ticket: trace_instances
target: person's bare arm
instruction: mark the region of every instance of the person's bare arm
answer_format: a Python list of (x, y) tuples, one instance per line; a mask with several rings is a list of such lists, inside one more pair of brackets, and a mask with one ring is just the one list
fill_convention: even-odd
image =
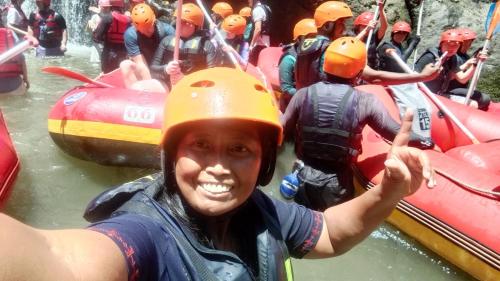
[(329, 208), (323, 213), (324, 219), (324, 225), (320, 238), (315, 247), (305, 258), (314, 258), (334, 256), (345, 253), (368, 236), (392, 211), (401, 199), (416, 192), (424, 180), (428, 180), (429, 187), (435, 186), (434, 173), (426, 155), (423, 151), (407, 146), (410, 136), (412, 121), (412, 115), (408, 110), (403, 119), (401, 128), (392, 145), (385, 162), (385, 169), (383, 178), (381, 183), (363, 194), (342, 204)]
[(90, 280), (101, 281), (108, 280), (112, 281), (127, 280), (128, 274), (124, 256), (117, 245), (109, 238), (103, 234), (89, 230), (54, 230), (50, 231), (36, 229), (23, 224), (3, 214), (0, 214), (0, 281), (23, 280), (35, 280), (39, 281), (50, 280)]
[(435, 79), (439, 73), (440, 69), (440, 65), (427, 64), (421, 73), (400, 73), (384, 71), (376, 70), (373, 69), (367, 65), (364, 69), (361, 78), (369, 83), (375, 84), (390, 85), (402, 84), (427, 81)]
[(251, 42), (250, 47), (251, 48), (255, 47), (255, 43), (259, 37), (261, 33), (262, 29), (262, 21), (258, 21), (255, 23), (254, 30)]
[(477, 59), (473, 58), (471, 59), (470, 59), (459, 67), (460, 71), (454, 73), (452, 77), (462, 84), (465, 84), (471, 79), (474, 74), (475, 70), (475, 64), (477, 61)]
[(66, 51), (67, 48), (66, 47), (67, 42), (68, 38), (68, 33), (67, 29), (64, 29), (63, 31), (61, 43), (61, 49), (62, 51)]
[(145, 60), (144, 56), (142, 54), (138, 54), (140, 55), (133, 56), (129, 59), (136, 63), (136, 73), (138, 77), (138, 80), (145, 80), (152, 79), (151, 74)]
[(377, 36), (379, 42), (383, 40), (384, 37), (388, 27), (388, 21), (385, 14), (383, 2), (384, 1), (380, 1), (378, 2), (380, 14), (379, 22), (380, 20), (380, 28), (378, 29)]

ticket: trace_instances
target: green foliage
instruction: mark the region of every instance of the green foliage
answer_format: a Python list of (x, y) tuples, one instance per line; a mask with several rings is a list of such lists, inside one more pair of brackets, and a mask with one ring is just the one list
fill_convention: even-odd
[(481, 91), (487, 93), (491, 96), (494, 101), (499, 102), (500, 102), (500, 73), (498, 67), (493, 69), (486, 71), (483, 72), (479, 81), (478, 86), (477, 88)]

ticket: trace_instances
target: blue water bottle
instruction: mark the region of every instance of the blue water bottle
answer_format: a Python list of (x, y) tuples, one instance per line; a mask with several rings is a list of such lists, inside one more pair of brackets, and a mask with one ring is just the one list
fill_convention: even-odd
[(299, 170), (295, 170), (295, 171), (285, 176), (284, 177), (280, 185), (280, 192), (283, 197), (290, 200), (294, 198), (298, 191), (299, 185), (299, 180), (297, 175)]

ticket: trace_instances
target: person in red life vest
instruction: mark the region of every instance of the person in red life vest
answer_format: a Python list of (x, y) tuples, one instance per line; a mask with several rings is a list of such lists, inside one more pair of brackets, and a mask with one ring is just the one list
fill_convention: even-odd
[(155, 84), (154, 89), (162, 89), (160, 82), (152, 78), (149, 66), (152, 64), (155, 53), (162, 40), (169, 35), (175, 35), (175, 31), (172, 26), (164, 22), (157, 20), (153, 10), (149, 5), (143, 3), (135, 6), (132, 11), (131, 20), (133, 25), (128, 28), (124, 35), (124, 40), (128, 55), (129, 60), (125, 60), (120, 63), (120, 68), (123, 76), (124, 82), (127, 88), (143, 90), (150, 89), (151, 85)]
[[(21, 30), (23, 31), (27, 31), (28, 27), (28, 20), (24, 12), (21, 7), (21, 6), (24, 1), (25, 0), (10, 0), (11, 4), (6, 7), (7, 9), (6, 21), (7, 27), (11, 26)], [(18, 34), (21, 35), (25, 35), (23, 34)]]
[(97, 43), (103, 43), (103, 49), (101, 57), (101, 68), (104, 73), (107, 73), (118, 68), (121, 62), (127, 58), (127, 53), (124, 42), (124, 34), (130, 24), (130, 19), (119, 11), (123, 8), (124, 4), (123, 0), (100, 0), (99, 2), (100, 12), (100, 21), (97, 27), (93, 33), (93, 41)]
[[(0, 65), (0, 94), (24, 94), (29, 86), (26, 64), (23, 54), (22, 54)], [(0, 20), (0, 55), (12, 48), (15, 44), (14, 32), (9, 29), (4, 27), (2, 22)]]
[(357, 17), (354, 21), (354, 31), (359, 39), (366, 43), (370, 30), (374, 30), (368, 49), (368, 65), (376, 70), (378, 64), (377, 59), (377, 48), (382, 41), (385, 35), (385, 33), (388, 27), (388, 22), (385, 14), (383, 4), (383, 0), (378, 2), (380, 13), (380, 26), (376, 28), (378, 20), (374, 19), (374, 14), (368, 11), (364, 12)]
[(50, 56), (63, 56), (67, 49), (66, 44), (67, 44), (68, 36), (66, 22), (62, 15), (50, 8), (51, 0), (36, 0), (37, 10), (36, 12), (32, 12), (29, 17), (29, 26), (28, 30), (29, 34), (35, 37), (39, 42), (39, 46), (37, 49), (37, 56), (41, 57)]

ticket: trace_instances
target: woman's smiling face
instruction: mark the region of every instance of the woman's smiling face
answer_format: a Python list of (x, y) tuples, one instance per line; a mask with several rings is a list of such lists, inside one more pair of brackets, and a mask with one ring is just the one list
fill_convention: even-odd
[(191, 127), (191, 130), (184, 135), (178, 144), (175, 163), (175, 173), (178, 186), (183, 197), (194, 210), (206, 216), (215, 216), (223, 214), (235, 209), (247, 200), (255, 188), (261, 164), (262, 150), (260, 139), (256, 128), (244, 123), (223, 123), (215, 125), (204, 123), (197, 123)]

